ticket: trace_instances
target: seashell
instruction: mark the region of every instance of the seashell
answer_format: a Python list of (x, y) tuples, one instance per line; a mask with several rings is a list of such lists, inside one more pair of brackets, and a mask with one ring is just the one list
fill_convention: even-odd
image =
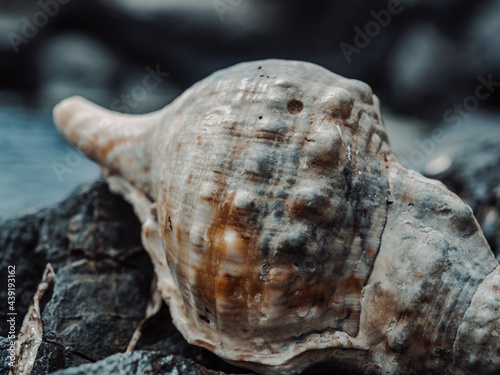
[(215, 73), (198, 83), (165, 108), (149, 115), (133, 116), (112, 113), (80, 98), (68, 98), (54, 109), (56, 124), (69, 141), (101, 165), (112, 190), (130, 200), (143, 226), (143, 242), (152, 259), (159, 280), (158, 287), (169, 306), (174, 323), (189, 342), (207, 348), (228, 361), (263, 374), (283, 374), (298, 372), (315, 363), (328, 360), (356, 373), (373, 374), (431, 373), (442, 374), (483, 374), (500, 370), (500, 268), (468, 206), (441, 184), (402, 167), (390, 149), (381, 116), (379, 102), (367, 84), (338, 76), (316, 65), (304, 62), (269, 60), (240, 64)]

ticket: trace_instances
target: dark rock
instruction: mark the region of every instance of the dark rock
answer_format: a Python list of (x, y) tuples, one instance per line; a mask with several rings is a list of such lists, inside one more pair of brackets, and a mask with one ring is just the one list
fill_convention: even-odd
[(7, 350), (10, 348), (10, 344), (11, 340), (5, 337), (0, 337), (0, 373), (3, 374), (9, 374), (10, 364), (9, 366), (10, 360), (10, 352)]
[(498, 260), (500, 261), (500, 186), (499, 184), (486, 200), (483, 201), (478, 212), (478, 219), (482, 227), (484, 233)]
[(500, 137), (489, 134), (489, 138), (476, 142), (464, 142), (449, 155), (452, 161), (450, 167), (436, 175), (428, 176), (442, 181), (451, 190), (461, 197), (473, 210), (494, 253), (500, 258)]
[(78, 353), (74, 351), (69, 347), (64, 347), (44, 341), (40, 346), (33, 370), (31, 375), (44, 375), (55, 371), (62, 368), (66, 368), (78, 366), (85, 364), (92, 363), (91, 360), (82, 356)]
[(129, 353), (121, 353), (109, 357), (96, 363), (68, 369), (55, 372), (54, 375), (100, 375), (104, 374), (123, 375), (175, 375), (179, 374), (188, 375), (223, 375), (223, 372), (208, 370), (191, 360), (159, 352), (136, 351)]
[[(15, 266), (16, 276), (16, 300), (15, 309), (18, 316), (16, 320), (16, 332), (19, 332), (22, 321), (21, 317), (25, 315), (32, 297), (42, 276), (46, 261), (46, 256), (35, 250), (39, 241), (40, 233), (38, 229), (41, 221), (47, 210), (42, 210), (36, 215), (28, 215), (15, 220), (11, 220), (1, 223), (0, 230), (0, 276), (2, 281), (7, 279), (8, 266)], [(7, 319), (7, 306), (5, 302), (0, 305), (0, 313), (1, 317), (0, 326), (0, 336), (7, 336), (8, 332)], [(0, 288), (0, 301), (7, 301), (8, 288)]]
[(443, 93), (435, 88), (449, 88), (454, 86), (454, 59), (456, 55), (455, 46), (437, 27), (425, 23), (412, 26), (404, 31), (394, 48), (392, 57), (389, 61), (388, 66), (390, 73), (388, 74), (390, 83), (391, 101), (399, 111), (410, 112), (417, 110), (427, 117), (432, 116), (434, 111), (442, 109), (434, 105), (430, 106), (419, 105), (415, 103), (437, 103)]
[(36, 68), (40, 86), (40, 96), (49, 107), (66, 98), (75, 95), (83, 96), (103, 104), (112, 94), (112, 90), (119, 77), (123, 75), (124, 71), (119, 63), (117, 56), (99, 41), (86, 35), (77, 33), (65, 33), (49, 37), (41, 42), (37, 54)]
[[(39, 348), (37, 357), (34, 368), (31, 375), (44, 375), (62, 368), (66, 368), (91, 363), (91, 361), (81, 357), (69, 349), (65, 348), (46, 342), (42, 342)], [(9, 374), (9, 364), (10, 360), (8, 351), (10, 340), (0, 336), (0, 374)]]
[[(16, 334), (47, 263), (52, 264), (56, 274), (52, 289), (44, 297), (41, 304), (44, 337), (32, 374), (42, 374), (84, 363), (95, 362), (117, 353), (125, 351), (135, 329), (144, 317), (153, 273), (153, 269), (148, 255), (143, 249), (140, 238), (140, 225), (130, 206), (119, 197), (110, 193), (105, 182), (99, 181), (79, 187), (69, 198), (55, 207), (42, 210), (36, 213), (0, 223), (0, 252), (1, 276), (5, 281), (8, 265), (16, 265)], [(219, 371), (238, 372), (243, 371), (229, 365), (208, 351), (189, 345), (173, 326), (165, 305), (160, 314), (148, 323), (139, 346), (191, 358), (206, 366)], [(6, 304), (1, 304), (1, 336), (8, 336)], [(7, 344), (5, 339), (1, 343), (0, 356), (6, 356)], [(7, 289), (0, 289), (0, 300), (7, 301)], [(182, 363), (187, 365), (193, 362), (176, 359), (164, 363)], [(148, 361), (160, 361), (146, 355), (143, 366)], [(193, 373), (202, 373), (201, 367), (193, 366)], [(140, 354), (134, 354), (133, 358), (139, 360)]]
[(477, 75), (481, 73), (485, 74), (492, 73), (498, 78), (498, 74), (500, 74), (500, 38), (497, 37), (500, 33), (500, 2), (496, 1), (488, 1), (482, 3), (472, 15), (468, 25), (464, 28), (467, 30), (464, 42), (464, 51), (466, 55), (476, 57), (472, 59), (464, 59), (466, 66), (471, 74)]

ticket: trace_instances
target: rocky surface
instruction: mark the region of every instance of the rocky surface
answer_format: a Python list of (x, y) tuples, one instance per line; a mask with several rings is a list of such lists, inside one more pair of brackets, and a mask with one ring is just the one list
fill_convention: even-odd
[(68, 369), (55, 372), (54, 375), (99, 375), (103, 374), (124, 375), (154, 375), (158, 374), (165, 375), (176, 375), (180, 374), (187, 375), (223, 375), (224, 373), (217, 371), (208, 370), (191, 360), (162, 353), (156, 352), (136, 351), (130, 353), (120, 354), (116, 354), (96, 363)]
[(473, 210), (491, 247), (499, 260), (500, 256), (500, 135), (490, 135), (477, 142), (461, 141), (447, 156), (451, 162), (447, 168), (434, 175), (429, 176), (440, 180), (451, 190), (460, 196)]
[[(89, 374), (97, 373), (101, 365), (98, 361), (125, 350), (135, 329), (145, 314), (153, 271), (150, 261), (140, 242), (140, 226), (130, 206), (120, 198), (111, 194), (104, 182), (100, 181), (81, 187), (67, 199), (55, 207), (42, 210), (36, 213), (2, 222), (0, 226), (0, 268), (2, 281), (7, 278), (7, 265), (16, 265), (16, 291), (17, 333), (46, 264), (50, 262), (53, 266), (56, 276), (51, 290), (42, 301), (43, 341), (38, 353), (33, 374), (44, 374), (86, 363), (97, 362), (96, 367), (89, 367)], [(102, 364), (109, 369), (136, 363), (138, 369), (155, 368), (173, 371), (183, 365), (190, 366), (192, 362), (179, 358), (165, 356), (172, 355), (187, 357), (208, 368), (229, 373), (243, 372), (227, 364), (212, 354), (200, 348), (189, 345), (176, 330), (171, 322), (168, 310), (165, 305), (158, 315), (147, 324), (137, 349), (162, 351), (164, 360), (159, 353), (143, 355), (135, 354), (115, 358)], [(0, 358), (7, 357), (7, 313), (5, 302), (0, 309), (1, 322), (0, 329)], [(192, 374), (214, 374), (197, 365), (191, 367)], [(0, 289), (0, 301), (7, 301), (7, 289)], [(4, 373), (6, 362), (2, 360), (0, 372)], [(79, 374), (86, 370), (74, 370)]]

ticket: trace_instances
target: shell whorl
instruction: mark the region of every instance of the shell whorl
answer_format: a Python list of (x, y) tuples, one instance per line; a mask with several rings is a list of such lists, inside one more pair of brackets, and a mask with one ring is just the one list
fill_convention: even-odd
[[(194, 86), (171, 105), (169, 119), (155, 137), (155, 153), (166, 156), (153, 166), (152, 173), (157, 177), (155, 198), (158, 204), (158, 217), (169, 264), (180, 290), (186, 310), (201, 332), (210, 328), (215, 334), (204, 342), (222, 342), (228, 352), (243, 337), (253, 337), (245, 353), (234, 353), (234, 358), (258, 352), (259, 347), (270, 346), (281, 357), (288, 342), (307, 339), (309, 335), (340, 331), (356, 336), (359, 328), (361, 291), (368, 277), (378, 250), (386, 217), (388, 188), (386, 164), (393, 157), (388, 146), (376, 98), (366, 84), (343, 78), (313, 64), (297, 63), (278, 64), (268, 61), (242, 64), (211, 76)], [(273, 361), (273, 353), (261, 353), (259, 361)], [(298, 345), (289, 352), (300, 350)]]
[(111, 113), (79, 98), (68, 99), (55, 109), (56, 122), (65, 136), (105, 168), (112, 189), (130, 199), (143, 225), (143, 242), (154, 263), (160, 290), (170, 309), (175, 324), (189, 342), (208, 348), (223, 358), (265, 374), (285, 374), (329, 358), (359, 372), (397, 374), (424, 370), (434, 373), (467, 374), (480, 367), (480, 374), (500, 369), (499, 337), (485, 339), (472, 332), (479, 326), (493, 337), (499, 321), (500, 270), (469, 208), (443, 186), (401, 166), (390, 149), (382, 121), (378, 99), (364, 82), (346, 79), (316, 65), (303, 62), (268, 60), (240, 64), (215, 73), (193, 86), (171, 104), (154, 114), (135, 117)]

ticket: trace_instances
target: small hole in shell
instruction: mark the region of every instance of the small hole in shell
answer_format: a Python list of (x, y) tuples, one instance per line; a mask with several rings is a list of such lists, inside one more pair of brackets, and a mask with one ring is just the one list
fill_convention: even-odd
[(264, 116), (262, 116), (257, 117), (259, 118), (260, 121), (263, 117)]
[(288, 112), (293, 115), (297, 115), (302, 111), (304, 106), (302, 102), (298, 100), (293, 100), (288, 103), (287, 108)]
[(210, 323), (210, 321), (207, 316), (203, 315), (199, 315), (199, 318), (207, 323)]

